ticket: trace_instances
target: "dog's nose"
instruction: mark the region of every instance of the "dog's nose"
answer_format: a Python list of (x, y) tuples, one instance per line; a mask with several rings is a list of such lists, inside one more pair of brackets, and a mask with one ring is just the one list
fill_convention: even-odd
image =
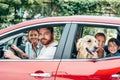
[(95, 51), (97, 48), (95, 45), (94, 47)]

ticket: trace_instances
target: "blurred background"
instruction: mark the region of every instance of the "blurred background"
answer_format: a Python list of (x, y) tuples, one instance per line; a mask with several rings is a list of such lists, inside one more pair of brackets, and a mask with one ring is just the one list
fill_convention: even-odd
[(78, 15), (92, 15), (109, 16), (114, 16), (119, 17), (120, 15), (120, 0), (0, 0), (0, 29), (6, 28), (7, 27), (11, 25), (12, 25), (25, 21), (33, 19), (37, 19), (45, 17), (59, 16), (63, 16)]

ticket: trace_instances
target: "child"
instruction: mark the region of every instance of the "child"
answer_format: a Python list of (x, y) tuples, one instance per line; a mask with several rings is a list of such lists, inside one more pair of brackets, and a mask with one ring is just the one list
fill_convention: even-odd
[(120, 43), (118, 39), (112, 38), (110, 40), (109, 38), (108, 45), (108, 49), (109, 53), (105, 56), (107, 57), (118, 56), (120, 56), (120, 52), (118, 51), (119, 49)]
[(106, 37), (104, 33), (97, 33), (95, 36), (95, 37), (98, 41), (98, 47), (97, 54), (98, 52), (98, 57), (101, 58), (105, 57), (106, 53), (104, 49), (104, 45), (106, 40)]

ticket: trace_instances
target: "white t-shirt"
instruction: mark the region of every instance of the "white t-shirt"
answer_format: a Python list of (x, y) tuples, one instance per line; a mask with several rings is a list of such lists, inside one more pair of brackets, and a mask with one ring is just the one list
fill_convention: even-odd
[(46, 47), (47, 46), (43, 46), (41, 50), (39, 55), (38, 55), (37, 59), (53, 59), (54, 57), (55, 52), (58, 44), (57, 42), (53, 42), (53, 43)]

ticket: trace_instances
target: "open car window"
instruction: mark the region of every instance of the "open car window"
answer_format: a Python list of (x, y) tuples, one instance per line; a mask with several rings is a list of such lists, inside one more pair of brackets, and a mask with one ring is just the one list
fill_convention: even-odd
[(103, 28), (95, 27), (84, 27), (83, 30), (82, 38), (83, 37), (86, 35), (90, 35), (95, 36), (95, 34), (100, 33), (104, 33), (106, 36), (106, 40), (105, 45), (107, 45), (108, 40), (111, 38), (117, 38), (118, 33), (117, 29), (111, 28), (107, 28), (101, 27)]
[[(103, 48), (105, 53), (104, 57), (101, 58), (110, 58), (105, 56), (108, 54), (109, 54), (108, 47), (108, 40), (112, 38), (118, 39), (119, 41), (119, 33), (118, 26), (115, 26), (111, 25), (113, 26), (107, 25), (98, 25), (92, 24), (88, 25), (87, 23), (87, 25), (83, 24), (81, 25), (82, 24), (77, 25), (76, 33), (75, 33), (73, 45), (71, 46), (73, 46), (72, 51), (71, 58), (74, 59), (94, 59), (92, 58), (96, 59), (102, 59), (98, 57), (93, 57), (93, 58), (87, 56), (89, 56), (90, 53), (91, 57), (93, 54), (89, 51), (91, 50), (95, 51), (91, 48), (96, 46), (97, 45), (91, 46), (95, 43), (92, 43), (93, 40), (95, 40), (91, 38), (89, 41), (88, 39), (88, 43), (86, 43), (88, 38), (90, 37), (86, 37), (85, 39), (81, 39), (84, 38), (86, 36), (90, 35), (91, 36), (96, 37), (94, 36), (98, 33), (102, 33), (105, 34), (106, 38), (106, 41)], [(80, 57), (81, 56), (82, 57), (78, 58), (78, 53)], [(85, 53), (89, 53), (89, 54), (87, 54)], [(79, 45), (78, 43), (79, 41)], [(112, 55), (111, 57), (113, 57)]]
[[(53, 32), (54, 36), (53, 34), (54, 38), (53, 36), (55, 42), (58, 43), (55, 47), (57, 48), (58, 45), (61, 38), (62, 34), (65, 24), (63, 23), (59, 23), (61, 24), (51, 24), (37, 25), (26, 26), (26, 28), (22, 28), (9, 32), (9, 34), (5, 33), (7, 34), (3, 36), (5, 37), (0, 41), (0, 51), (1, 55), (0, 53), (0, 59), (8, 59), (10, 58), (5, 58), (4, 53), (5, 50), (9, 50), (13, 52), (15, 56), (16, 56), (22, 59), (21, 54), (18, 54), (20, 53), (10, 48), (12, 47), (9, 46), (13, 45), (17, 46), (17, 47), (25, 53), (26, 53), (26, 49), (25, 51), (26, 47), (26, 43), (28, 42), (28, 32), (31, 30), (38, 30), (39, 33), (39, 29), (42, 28), (53, 28)], [(54, 54), (52, 59), (54, 59), (54, 55), (56, 54)], [(33, 59), (37, 59), (37, 55), (36, 58)], [(27, 58), (28, 60), (29, 55)], [(31, 54), (31, 52), (28, 53)], [(40, 53), (41, 52), (37, 53), (40, 54)], [(42, 45), (43, 47), (43, 44)]]

